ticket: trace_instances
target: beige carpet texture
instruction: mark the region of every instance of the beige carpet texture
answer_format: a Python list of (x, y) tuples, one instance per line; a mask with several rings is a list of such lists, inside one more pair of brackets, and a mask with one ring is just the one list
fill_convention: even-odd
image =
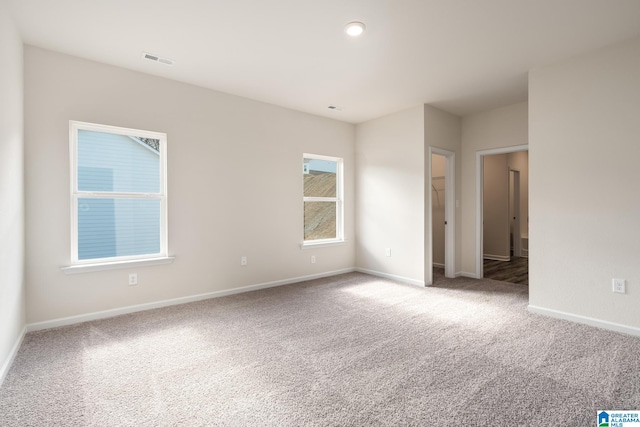
[(640, 410), (640, 338), (528, 313), (528, 286), (488, 280), (438, 278), (436, 285), (424, 289), (358, 273), (349, 274), (138, 313), (50, 330), (28, 333), (0, 391), (0, 426), (522, 426), (596, 426), (596, 414), (599, 409)]

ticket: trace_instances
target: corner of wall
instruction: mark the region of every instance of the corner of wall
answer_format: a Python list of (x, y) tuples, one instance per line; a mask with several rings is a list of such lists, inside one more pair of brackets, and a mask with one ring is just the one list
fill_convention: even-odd
[(424, 105), (420, 105), (357, 125), (356, 140), (356, 228), (357, 243), (356, 265), (358, 269), (406, 278), (419, 282), (424, 282), (424, 176), (425, 172), (424, 119)]
[(5, 2), (0, 2), (0, 92), (2, 96), (0, 100), (0, 186), (3, 190), (0, 194), (0, 267), (0, 327), (0, 386), (4, 379), (19, 348), (25, 332), (26, 316), (25, 266), (24, 201), (24, 143), (23, 130), (24, 126), (23, 109), (24, 92), (23, 87), (23, 47), (21, 38), (9, 14)]

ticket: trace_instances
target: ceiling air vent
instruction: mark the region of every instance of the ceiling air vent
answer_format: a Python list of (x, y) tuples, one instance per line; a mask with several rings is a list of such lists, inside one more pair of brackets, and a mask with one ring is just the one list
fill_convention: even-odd
[(173, 65), (175, 61), (145, 52), (142, 53), (142, 58), (150, 61), (157, 62), (167, 65)]

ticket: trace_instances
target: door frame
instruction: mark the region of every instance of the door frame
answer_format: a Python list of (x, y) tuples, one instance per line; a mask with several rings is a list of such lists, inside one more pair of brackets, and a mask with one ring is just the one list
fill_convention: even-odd
[(481, 150), (476, 151), (476, 271), (475, 276), (479, 279), (483, 278), (483, 206), (484, 169), (483, 160), (484, 156), (499, 154), (505, 154), (529, 150), (529, 145), (518, 145), (516, 146), (506, 147), (493, 149)]
[(432, 234), (433, 226), (433, 203), (432, 170), (432, 157), (434, 153), (445, 157), (445, 219), (446, 223), (445, 232), (445, 276), (451, 278), (456, 277), (455, 252), (455, 218), (456, 208), (455, 189), (456, 185), (455, 180), (455, 152), (443, 149), (437, 147), (429, 146), (428, 155), (428, 170), (426, 183), (428, 191), (427, 204), (427, 246), (429, 249), (429, 255), (426, 261), (426, 277), (425, 284), (430, 286), (433, 282), (433, 238)]

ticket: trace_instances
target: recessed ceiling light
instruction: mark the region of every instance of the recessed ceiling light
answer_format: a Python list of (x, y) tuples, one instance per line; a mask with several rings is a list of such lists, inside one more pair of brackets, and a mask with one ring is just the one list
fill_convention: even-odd
[(366, 27), (364, 23), (356, 21), (348, 23), (345, 27), (345, 31), (349, 36), (353, 37), (357, 37), (361, 35), (364, 31)]

